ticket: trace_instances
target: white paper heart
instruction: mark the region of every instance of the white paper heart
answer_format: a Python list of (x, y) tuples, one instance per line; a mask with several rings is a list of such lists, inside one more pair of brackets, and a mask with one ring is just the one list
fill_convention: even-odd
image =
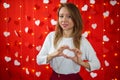
[(3, 35), (6, 37), (10, 36), (10, 32), (6, 31), (2, 33), (4, 34)]
[(6, 3), (3, 3), (3, 7), (6, 8), (10, 8), (10, 4)]
[(25, 27), (25, 32), (28, 33), (29, 28), (27, 27)]
[(97, 25), (96, 23), (94, 24), (93, 24), (90, 26), (94, 29), (96, 29)]
[(18, 52), (15, 52), (15, 57), (18, 57)]
[(52, 25), (56, 25), (57, 23), (58, 22), (53, 19), (51, 19), (51, 23)]
[(36, 20), (35, 22), (36, 26), (39, 26), (40, 24), (40, 20)]
[(36, 72), (35, 74), (38, 78), (41, 74), (41, 72)]
[(18, 34), (16, 30), (14, 30), (15, 35), (18, 36)]
[(39, 51), (40, 51), (41, 47), (40, 45), (38, 46), (36, 46), (36, 50)]
[(106, 17), (110, 16), (109, 15), (109, 11), (105, 11), (104, 13), (103, 11), (103, 16)]
[(14, 65), (16, 66), (20, 66), (20, 62), (18, 60), (14, 60)]
[(110, 4), (113, 6), (115, 6), (117, 3), (117, 1), (115, 0), (110, 0)]
[(104, 63), (106, 67), (109, 66), (109, 62), (106, 60), (105, 59)]
[(114, 20), (112, 18), (110, 22), (111, 24), (112, 26), (114, 24)]
[(26, 62), (29, 62), (29, 56), (26, 57)]
[(87, 11), (88, 9), (88, 5), (87, 4), (82, 7), (82, 11)]
[(90, 76), (93, 78), (97, 77), (97, 73), (92, 72), (91, 71)]
[(88, 32), (86, 31), (81, 35), (84, 37), (88, 37)]
[(73, 57), (75, 56), (74, 52), (67, 49), (66, 48), (63, 52), (64, 54), (68, 56)]
[(95, 0), (90, 0), (91, 5), (92, 4), (95, 4)]
[(29, 71), (27, 67), (26, 70), (25, 70), (27, 75), (29, 75)]
[(6, 62), (10, 62), (11, 61), (11, 57), (5, 56), (4, 58)]
[(103, 41), (108, 42), (109, 40), (110, 39), (106, 36), (108, 35), (103, 35)]
[(66, 3), (68, 1), (66, 0), (60, 0), (60, 3)]
[(48, 4), (49, 2), (49, 0), (43, 0), (44, 5), (45, 4)]

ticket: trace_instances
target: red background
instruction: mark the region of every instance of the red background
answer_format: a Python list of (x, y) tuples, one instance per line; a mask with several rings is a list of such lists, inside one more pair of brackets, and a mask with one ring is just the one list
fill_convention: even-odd
[[(0, 0), (0, 80), (49, 80), (50, 74), (51, 76), (51, 71), (52, 71), (49, 65), (38, 66), (36, 63), (36, 56), (40, 50), (41, 47), (45, 38), (48, 33), (54, 30), (55, 26), (51, 24), (51, 19), (57, 20), (57, 14), (56, 12), (59, 6), (60, 2), (60, 0), (49, 0), (49, 3), (43, 3), (43, 0)], [(75, 4), (79, 9), (82, 15), (84, 24), (84, 29), (83, 33), (87, 33), (87, 38), (93, 46), (97, 53), (98, 58), (99, 58), (101, 63), (101, 67), (100, 70), (98, 70), (94, 71), (92, 75), (83, 68), (82, 69), (80, 73), (84, 80), (120, 80), (120, 65), (119, 61), (120, 55), (120, 21), (119, 23), (120, 17), (120, 1), (118, 0), (95, 0), (95, 2), (96, 3), (91, 3), (90, 0), (71, 0), (67, 0), (67, 2), (71, 2)], [(83, 11), (82, 9), (84, 5), (88, 5), (87, 11)], [(40, 20), (40, 24), (37, 26), (35, 22), (36, 20)], [(103, 15), (106, 11), (108, 11), (107, 16)], [(95, 28), (92, 27), (92, 24), (96, 24)], [(37, 77), (36, 73), (41, 73)], [(6, 9), (5, 4), (7, 4), (7, 8)], [(39, 47), (38, 51), (36, 48), (38, 48)], [(92, 76), (95, 76), (94, 79)], [(14, 65), (17, 64), (19, 65)]]

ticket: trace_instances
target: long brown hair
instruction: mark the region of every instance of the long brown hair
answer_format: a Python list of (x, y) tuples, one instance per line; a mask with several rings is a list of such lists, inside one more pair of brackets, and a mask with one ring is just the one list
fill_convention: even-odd
[[(73, 4), (71, 3), (64, 3), (63, 5), (62, 3), (58, 10), (58, 18), (59, 16), (59, 12), (62, 7), (63, 7), (67, 8), (70, 13), (70, 14), (72, 17), (73, 23), (74, 21), (73, 33), (72, 38), (73, 36), (73, 41), (74, 45), (76, 48), (80, 48), (80, 41), (83, 27), (82, 18), (78, 8)], [(55, 34), (54, 42), (54, 46), (56, 47), (58, 43), (58, 41), (62, 38), (63, 34), (63, 30), (59, 24), (59, 22), (57, 22)]]

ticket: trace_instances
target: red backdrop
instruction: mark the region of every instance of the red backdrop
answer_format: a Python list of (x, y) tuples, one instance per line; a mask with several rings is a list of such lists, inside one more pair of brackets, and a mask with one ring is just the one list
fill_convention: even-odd
[(48, 33), (54, 30), (57, 18), (57, 16), (56, 12), (58, 8), (60, 3), (67, 2), (71, 2), (75, 4), (79, 9), (81, 13), (83, 18), (84, 26), (83, 36), (84, 36), (90, 41), (97, 53), (98, 58), (99, 58), (101, 63), (101, 67), (100, 70), (98, 70), (91, 72), (87, 72), (83, 67), (80, 73), (84, 80), (120, 80), (120, 64), (118, 59), (120, 58), (120, 21), (119, 23), (120, 17), (120, 1), (118, 0), (0, 0), (0, 80), (49, 80), (52, 71), (49, 65), (38, 66), (36, 63), (36, 56), (40, 50), (42, 46), (43, 42), (45, 38)]

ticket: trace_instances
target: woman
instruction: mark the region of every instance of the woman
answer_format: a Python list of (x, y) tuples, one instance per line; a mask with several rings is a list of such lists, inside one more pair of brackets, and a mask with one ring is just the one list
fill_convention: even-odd
[[(56, 28), (56, 30), (52, 32), (50, 32), (46, 38), (42, 47), (41, 50), (37, 56), (37, 64), (46, 64), (50, 63), (50, 65), (53, 70), (53, 72), (51, 76), (50, 80), (82, 80), (81, 76), (79, 74), (80, 68), (83, 67), (90, 71), (96, 70), (100, 68), (100, 63), (98, 59), (94, 50), (91, 45), (86, 38), (83, 37), (82, 34), (83, 27), (82, 18), (80, 14), (79, 10), (74, 4), (70, 3), (63, 3), (65, 4), (61, 4), (60, 8), (58, 10), (58, 22)], [(88, 60), (88, 62), (83, 61), (85, 60)]]

